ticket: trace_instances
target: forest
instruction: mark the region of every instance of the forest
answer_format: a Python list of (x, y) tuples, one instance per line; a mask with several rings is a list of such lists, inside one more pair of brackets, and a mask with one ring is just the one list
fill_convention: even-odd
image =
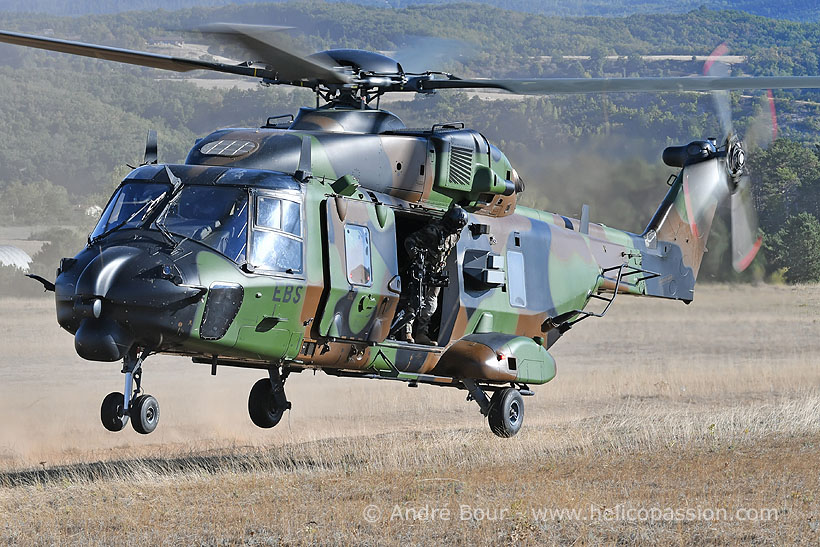
[[(524, 12), (548, 15), (571, 16), (620, 16), (636, 13), (685, 13), (706, 4), (704, 0), (500, 0), (473, 0), (473, 3)], [(215, 6), (227, 3), (223, 0), (131, 0), (127, 2), (96, 0), (5, 0), (0, 11), (38, 13), (75, 16), (80, 15), (152, 10), (156, 9), (175, 10), (192, 7)], [(786, 0), (775, 3), (765, 0), (714, 0), (708, 4), (711, 9), (732, 9), (762, 16), (800, 21), (817, 21), (820, 16), (820, 8), (812, 0)], [(355, 0), (351, 3), (369, 7), (407, 8), (412, 6), (466, 3), (461, 0)], [(233, 4), (257, 3), (257, 0), (232, 0)]]
[[(407, 70), (446, 70), (463, 77), (646, 76), (699, 74), (703, 57), (724, 40), (742, 60), (731, 67), (736, 75), (818, 74), (820, 24), (770, 19), (737, 11), (696, 10), (683, 14), (641, 14), (624, 17), (559, 17), (504, 10), (486, 5), (413, 5), (401, 9), (312, 1), (211, 7), (74, 17), (0, 13), (0, 28), (138, 49), (179, 42), (203, 43), (206, 38), (181, 31), (212, 21), (245, 21), (294, 26), (292, 41), (309, 52), (332, 47), (355, 47), (395, 53)], [(196, 138), (220, 127), (261, 125), (267, 116), (293, 112), (314, 101), (311, 91), (258, 87), (250, 89), (205, 89), (172, 73), (4, 45), (0, 49), (0, 126), (4, 136), (0, 154), (0, 223), (7, 225), (42, 225), (45, 219), (62, 229), (55, 238), (64, 248), (38, 256), (33, 269), (51, 277), (58, 252), (74, 254), (90, 228), (82, 212), (91, 205), (102, 205), (130, 167), (140, 163), (147, 129), (159, 131), (160, 161), (182, 162)], [(693, 93), (633, 94), (501, 98), (490, 100), (458, 91), (381, 103), (415, 128), (457, 120), (482, 132), (506, 153), (527, 183), (526, 204), (574, 216), (585, 202), (591, 206), (592, 221), (640, 232), (663, 196), (667, 177), (675, 170), (660, 163), (663, 147), (721, 134), (710, 95)], [(729, 267), (727, 210), (720, 210), (701, 277), (708, 280), (757, 280), (799, 282), (820, 280), (820, 141), (820, 91), (775, 91), (779, 138), (765, 150), (748, 150), (766, 246), (749, 271), (738, 277)], [(735, 125), (741, 135), (749, 134), (767, 110), (762, 93), (732, 93)], [(241, 51), (215, 45), (209, 53), (243, 59)], [(646, 58), (650, 55), (685, 55), (687, 60)], [(0, 271), (0, 282), (12, 273)]]

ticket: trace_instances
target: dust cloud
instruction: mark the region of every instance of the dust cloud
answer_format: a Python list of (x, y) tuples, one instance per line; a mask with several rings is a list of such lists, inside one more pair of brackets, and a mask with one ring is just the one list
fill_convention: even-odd
[(371, 434), (406, 427), (405, 413), (415, 417), (423, 415), (425, 407), (438, 406), (443, 414), (461, 411), (464, 422), (481, 420), (472, 407), (464, 404), (460, 394), (437, 389), (413, 390), (422, 397), (414, 397), (403, 384), (334, 378), (308, 371), (289, 377), (286, 391), (294, 406), (272, 430), (261, 430), (251, 423), (247, 413), (247, 395), (254, 382), (265, 375), (264, 371), (220, 367), (217, 376), (210, 376), (210, 366), (191, 363), (190, 359), (170, 356), (151, 356), (144, 365), (143, 390), (158, 398), (161, 414), (159, 428), (148, 436), (139, 435), (129, 426), (117, 434), (104, 429), (99, 418), (100, 404), (106, 393), (124, 390), (120, 363), (86, 362), (75, 354), (72, 336), (56, 325), (53, 300), (45, 299), (0, 299), (0, 328), (4, 334), (0, 350), (0, 468), (54, 464), (175, 451), (198, 450), (235, 445), (282, 444), (337, 436)]
[[(285, 445), (354, 435), (378, 450), (382, 433), (440, 431), (457, 439), (465, 434), (492, 436), (474, 403), (465, 402), (464, 391), (427, 386), (410, 389), (400, 382), (335, 378), (306, 371), (289, 377), (286, 390), (293, 406), (277, 427), (266, 431), (253, 426), (246, 411), (249, 388), (264, 372), (224, 367), (211, 377), (208, 365), (196, 365), (182, 357), (154, 356), (145, 365), (144, 388), (161, 402), (161, 420), (156, 432), (144, 437), (129, 427), (119, 433), (106, 432), (99, 420), (100, 401), (109, 391), (122, 391), (121, 363), (85, 362), (74, 353), (72, 336), (58, 328), (51, 298), (0, 300), (0, 425), (0, 471), (23, 468), (149, 456), (173, 456), (246, 446), (272, 450)], [(820, 286), (699, 285), (692, 306), (665, 300), (619, 297), (605, 318), (580, 322), (550, 350), (558, 364), (558, 376), (547, 385), (534, 387), (537, 396), (526, 398), (525, 429), (573, 427), (600, 416), (622, 416), (627, 422), (637, 409), (645, 413), (712, 412), (753, 410), (765, 405), (816, 400), (820, 374), (815, 358), (820, 352), (816, 311), (820, 305)], [(687, 423), (687, 427), (698, 428), (702, 423)]]

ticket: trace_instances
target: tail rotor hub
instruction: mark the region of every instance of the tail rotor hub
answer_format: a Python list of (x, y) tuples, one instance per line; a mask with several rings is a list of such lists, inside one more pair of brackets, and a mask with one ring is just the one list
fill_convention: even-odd
[(742, 175), (745, 165), (745, 152), (742, 146), (742, 143), (738, 141), (729, 145), (729, 148), (727, 152), (726, 165), (728, 173), (733, 181), (734, 182)]

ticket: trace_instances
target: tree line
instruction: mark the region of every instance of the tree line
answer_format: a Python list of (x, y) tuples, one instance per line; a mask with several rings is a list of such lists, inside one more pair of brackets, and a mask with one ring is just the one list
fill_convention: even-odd
[[(535, 16), (474, 5), (416, 6), (395, 10), (308, 1), (291, 3), (72, 18), (0, 15), (0, 27), (41, 33), (49, 29), (54, 36), (139, 48), (176, 35), (167, 29), (188, 28), (209, 20), (241, 20), (294, 25), (315, 34), (301, 38), (306, 49), (347, 46), (386, 50), (398, 47), (411, 35), (461, 39), (475, 47), (444, 62), (463, 76), (615, 76), (688, 74), (701, 72), (701, 63), (694, 60), (649, 62), (640, 55), (659, 52), (707, 55), (718, 42), (733, 37), (732, 52), (748, 56), (735, 70), (746, 73), (817, 74), (820, 25), (771, 20), (741, 13), (700, 10), (682, 15), (638, 15), (622, 18), (566, 18)], [(220, 127), (261, 125), (268, 115), (291, 113), (314, 101), (310, 91), (261, 88), (246, 90), (202, 89), (164, 72), (3, 45), (0, 49), (0, 125), (5, 139), (0, 149), (0, 224), (35, 224), (46, 218), (61, 226), (88, 223), (80, 214), (91, 204), (101, 205), (132, 165), (140, 163), (147, 129), (158, 129), (161, 162), (182, 162), (196, 138)], [(640, 232), (661, 199), (671, 170), (659, 161), (663, 147), (721, 134), (708, 94), (684, 93), (533, 97), (487, 101), (462, 92), (443, 92), (399, 102), (382, 101), (411, 127), (428, 127), (440, 122), (461, 121), (485, 134), (508, 155), (527, 183), (526, 204), (575, 216), (583, 203), (591, 204), (593, 221)], [(816, 166), (820, 101), (817, 92), (776, 92), (781, 138), (766, 151), (749, 154), (767, 245), (752, 270), (741, 279), (782, 277), (788, 281), (812, 279), (798, 274), (793, 254), (808, 240), (789, 236), (820, 215)], [(706, 279), (736, 279), (729, 267), (726, 211), (720, 211), (702, 272)], [(736, 126), (742, 136), (754, 124), (761, 107), (760, 95), (735, 93), (731, 96)], [(573, 59), (570, 55), (589, 55), (589, 59)], [(212, 53), (229, 53), (217, 46)]]
[[(663, 13), (683, 13), (697, 9), (704, 3), (700, 0), (474, 0), (474, 4), (483, 4), (508, 10), (547, 15), (572, 16), (596, 16), (619, 17), (628, 14)], [(217, 6), (225, 4), (224, 0), (132, 0), (125, 4), (101, 0), (5, 0), (0, 10), (11, 12), (44, 13), (69, 16), (163, 9), (168, 10), (177, 10), (185, 8)], [(785, 0), (775, 3), (765, 0), (714, 0), (709, 4), (712, 9), (731, 9), (761, 16), (799, 21), (816, 21), (820, 16), (820, 8), (813, 3), (802, 0)], [(463, 3), (459, 0), (345, 0), (349, 3), (370, 7), (406, 8), (421, 5)], [(231, 4), (247, 4), (256, 0), (231, 0)], [(328, 0), (335, 3), (341, 0)]]

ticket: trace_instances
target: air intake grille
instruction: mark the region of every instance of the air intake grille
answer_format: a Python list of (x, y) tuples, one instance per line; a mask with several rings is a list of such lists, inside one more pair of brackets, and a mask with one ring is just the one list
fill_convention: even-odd
[(450, 169), (449, 178), (451, 183), (469, 187), (471, 183), (473, 156), (473, 151), (468, 148), (453, 146), (451, 148)]

